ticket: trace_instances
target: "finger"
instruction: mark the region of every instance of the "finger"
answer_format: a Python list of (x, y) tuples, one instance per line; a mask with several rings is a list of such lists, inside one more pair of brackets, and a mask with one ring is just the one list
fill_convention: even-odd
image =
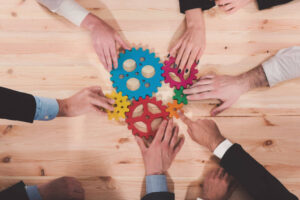
[(188, 69), (191, 68), (193, 64), (196, 60), (197, 55), (200, 50), (200, 48), (197, 48), (193, 50), (192, 51), (189, 58), (186, 66)]
[[(94, 86), (87, 88), (93, 93), (100, 96), (104, 97), (104, 94), (101, 87), (99, 86)], [(111, 101), (113, 105), (114, 101), (114, 100)]]
[(175, 62), (176, 65), (179, 66), (181, 60), (183, 55), (186, 48), (187, 42), (185, 41), (184, 40), (178, 52)]
[(208, 75), (201, 76), (199, 79), (199, 80), (208, 79), (212, 79), (216, 77), (216, 75), (214, 74), (206, 74)]
[(187, 131), (192, 140), (196, 141), (195, 140), (195, 139), (192, 129), (188, 128), (190, 129), (187, 129)]
[(225, 170), (222, 168), (221, 167), (220, 174), (219, 178), (222, 178), (223, 179), (225, 175), (226, 171), (225, 173)]
[[(206, 47), (202, 47), (198, 53), (196, 57), (196, 62), (201, 62), (200, 61), (200, 57), (201, 58), (204, 52), (205, 48)], [(199, 63), (197, 63), (197, 64), (198, 64)]]
[(180, 61), (179, 68), (182, 72), (185, 68), (187, 64), (189, 58), (191, 54), (193, 49), (192, 46), (187, 46)]
[(128, 44), (121, 38), (119, 34), (116, 34), (115, 36), (115, 40), (120, 44), (122, 48), (129, 50), (130, 48)]
[(97, 113), (101, 116), (105, 116), (107, 114), (103, 109), (103, 108), (96, 106), (92, 106), (91, 108), (92, 110), (90, 111), (93, 111)]
[(187, 96), (187, 99), (190, 100), (194, 101), (197, 100), (202, 100), (215, 98), (215, 97), (214, 93), (210, 91), (211, 92), (204, 92), (199, 94), (195, 94)]
[(208, 92), (213, 90), (214, 89), (213, 85), (200, 85), (200, 86), (187, 89), (184, 90), (183, 93), (188, 95), (201, 93), (204, 92)]
[(153, 141), (153, 143), (159, 143), (161, 142), (164, 135), (165, 130), (168, 122), (167, 120), (164, 120), (160, 125)]
[(229, 3), (232, 3), (232, 0), (219, 0), (215, 3), (219, 6), (223, 6)]
[(165, 135), (163, 141), (163, 143), (168, 144), (169, 144), (172, 136), (172, 130), (174, 126), (173, 125), (173, 119), (170, 119), (167, 126), (165, 131)]
[(170, 50), (170, 55), (174, 57), (175, 56), (177, 51), (182, 44), (185, 37), (185, 33), (184, 35), (182, 35), (178, 41)]
[(211, 116), (215, 116), (219, 114), (225, 110), (230, 107), (231, 103), (225, 102), (224, 101), (221, 105), (217, 106), (211, 110)]
[(112, 58), (110, 54), (109, 48), (105, 48), (104, 50), (104, 54), (108, 68), (109, 71), (113, 70), (112, 69)]
[(184, 136), (182, 136), (179, 140), (178, 144), (176, 146), (175, 144), (174, 157), (175, 157), (180, 150), (181, 150), (185, 140)]
[(91, 104), (101, 107), (108, 110), (113, 111), (114, 109), (114, 107), (112, 105), (108, 103), (106, 98), (105, 97), (97, 96), (98, 97), (92, 96), (91, 100), (90, 101)]
[(199, 79), (197, 83), (193, 84), (190, 88), (192, 88), (203, 85), (207, 85), (212, 84), (214, 80), (212, 79)]
[(235, 7), (230, 10), (226, 11), (227, 14), (231, 14), (235, 13), (238, 9)]
[(98, 94), (100, 93), (92, 92), (93, 93), (89, 95), (92, 97), (98, 99), (105, 102), (106, 103), (111, 104), (109, 105), (113, 105), (115, 102), (115, 100), (107, 97), (103, 95), (104, 96), (100, 95)]
[(217, 178), (222, 178), (223, 176), (223, 168), (220, 168), (218, 169)]
[(103, 65), (105, 69), (109, 70), (108, 69), (108, 66), (106, 62), (105, 55), (104, 57), (104, 52), (102, 48), (101, 49), (97, 47), (96, 50), (96, 54), (97, 52), (98, 57)]
[(182, 121), (188, 126), (191, 126), (193, 122), (193, 121), (186, 116), (186, 115), (181, 112), (179, 112), (179, 116)]
[(113, 64), (113, 68), (116, 69), (117, 69), (118, 65), (118, 60), (116, 51), (116, 47), (114, 44), (114, 46), (110, 48), (110, 55), (112, 56)]
[(233, 4), (230, 3), (230, 4), (225, 5), (221, 7), (222, 10), (227, 11), (231, 10), (233, 8)]
[(178, 137), (179, 129), (178, 125), (175, 125), (173, 128), (173, 132), (172, 130), (173, 134), (171, 135), (173, 135), (171, 139), (170, 146), (174, 151), (175, 149), (175, 145), (176, 145), (178, 141)]
[(214, 180), (215, 179), (219, 177), (219, 174), (220, 168), (216, 169), (215, 170), (213, 176)]
[(145, 151), (147, 148), (145, 144), (143, 139), (138, 136), (135, 136), (135, 139), (138, 145), (139, 146), (142, 153), (145, 152)]

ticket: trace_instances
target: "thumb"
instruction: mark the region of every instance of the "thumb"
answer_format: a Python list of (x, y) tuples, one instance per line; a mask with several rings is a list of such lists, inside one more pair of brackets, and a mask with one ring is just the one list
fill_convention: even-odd
[(122, 48), (129, 50), (130, 48), (126, 42), (121, 38), (119, 34), (116, 34), (115, 38), (117, 42), (121, 45)]
[(138, 136), (135, 136), (135, 139), (138, 145), (139, 146), (142, 153), (146, 150), (146, 147), (144, 142), (143, 139)]
[(230, 107), (231, 104), (228, 102), (223, 102), (222, 104), (217, 106), (211, 110), (211, 116), (215, 116), (227, 109), (229, 107)]

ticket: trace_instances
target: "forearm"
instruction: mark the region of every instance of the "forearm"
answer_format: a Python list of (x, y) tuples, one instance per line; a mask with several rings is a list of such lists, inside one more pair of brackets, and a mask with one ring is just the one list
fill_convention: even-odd
[(185, 13), (190, 10), (196, 8), (201, 8), (203, 11), (211, 8), (215, 6), (215, 1), (207, 0), (189, 0), (179, 0), (180, 7), (180, 11), (181, 13)]
[(0, 105), (0, 118), (12, 120), (16, 120), (33, 123), (31, 122), (33, 122), (36, 109), (36, 103), (34, 98), (32, 95), (20, 92), (6, 88), (0, 87), (1, 104)]
[(277, 6), (278, 5), (287, 3), (293, 0), (257, 0), (257, 2), (259, 10), (261, 10), (273, 7), (273, 6)]
[(80, 26), (82, 22), (86, 17), (89, 13), (89, 11), (88, 11), (81, 6), (76, 2), (73, 0), (37, 0), (38, 2), (47, 8), (51, 11), (60, 15), (64, 17), (75, 25)]
[(246, 72), (239, 75), (238, 78), (238, 79), (242, 81), (240, 83), (243, 87), (244, 85), (245, 90), (248, 91), (252, 89), (269, 86), (269, 84), (264, 71), (262, 65), (259, 65), (259, 66), (252, 69)]
[(254, 199), (261, 200), (270, 199), (277, 200), (285, 199), (296, 200), (297, 198), (292, 194), (272, 175), (260, 164), (253, 158), (249, 154), (244, 151), (240, 145), (234, 144), (228, 149), (221, 159), (221, 166), (241, 184), (248, 192)]

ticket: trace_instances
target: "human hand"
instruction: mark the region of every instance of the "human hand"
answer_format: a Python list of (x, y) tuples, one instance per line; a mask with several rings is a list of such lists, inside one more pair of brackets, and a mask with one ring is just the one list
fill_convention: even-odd
[(208, 148), (212, 153), (218, 145), (226, 139), (221, 135), (221, 134), (216, 124), (213, 120), (209, 120), (205, 119), (203, 120), (199, 119), (195, 121), (193, 121), (180, 112), (179, 114), (182, 121), (187, 125), (188, 129), (187, 131), (191, 138), (197, 143)]
[(249, 86), (247, 82), (242, 80), (239, 76), (217, 75), (207, 75), (200, 78), (197, 83), (196, 83), (189, 88), (184, 90), (184, 94), (188, 94), (187, 99), (190, 100), (218, 99), (222, 101), (222, 103), (211, 110), (211, 116), (215, 116), (231, 106), (231, 105), (237, 101), (242, 94), (249, 90)]
[(226, 13), (229, 14), (231, 14), (235, 12), (241, 8), (246, 6), (248, 4), (254, 0), (215, 0), (217, 6), (218, 4), (218, 7)]
[(104, 66), (108, 71), (112, 71), (112, 64), (116, 69), (118, 66), (117, 47), (118, 43), (122, 48), (126, 49), (130, 49), (130, 48), (126, 43), (114, 29), (102, 20), (94, 15), (90, 14), (84, 19), (84, 20), (81, 25), (83, 27), (89, 30), (91, 33), (92, 40), (94, 48), (100, 60)]
[(225, 171), (223, 168), (219, 168), (211, 171), (205, 178), (203, 185), (203, 191), (202, 198), (209, 200), (227, 200), (232, 194), (235, 188), (236, 188), (232, 177), (227, 173)]
[(41, 184), (37, 186), (40, 194), (43, 200), (84, 200), (85, 196), (85, 192), (80, 182), (75, 179), (76, 178), (68, 177), (63, 177), (59, 178), (44, 184)]
[[(179, 66), (179, 72), (184, 71), (186, 66), (186, 73), (189, 70), (194, 62), (199, 63), (199, 60), (203, 53), (205, 49), (206, 42), (205, 31), (205, 25), (203, 17), (202, 10), (198, 8), (197, 9), (193, 9), (186, 11), (186, 19), (187, 27), (185, 32), (180, 38), (175, 45), (171, 48), (170, 53), (171, 56), (176, 57), (176, 61), (175, 62), (176, 66)], [(177, 52), (177, 57), (176, 55)]]
[(143, 158), (145, 167), (146, 175), (157, 175), (166, 173), (170, 167), (173, 161), (177, 154), (181, 149), (184, 143), (184, 137), (178, 137), (179, 128), (175, 123), (174, 125), (172, 119), (168, 121), (166, 119), (162, 122), (157, 132), (155, 137), (149, 147), (146, 146), (142, 138), (135, 136), (137, 142), (140, 148)]
[(93, 87), (89, 87), (84, 89), (72, 96), (66, 99), (58, 100), (57, 101), (59, 105), (59, 112), (57, 116), (60, 117), (72, 117), (81, 115), (86, 113), (89, 112), (95, 111), (101, 114), (105, 114), (105, 109), (109, 110), (113, 110), (114, 109), (112, 105), (115, 101), (106, 97), (105, 97), (100, 86), (93, 86)]

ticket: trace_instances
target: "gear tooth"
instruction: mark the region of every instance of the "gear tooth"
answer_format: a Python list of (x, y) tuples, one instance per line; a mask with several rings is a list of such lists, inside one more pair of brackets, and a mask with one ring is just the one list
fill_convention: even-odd
[(149, 49), (146, 49), (145, 52), (149, 54), (150, 53)]

